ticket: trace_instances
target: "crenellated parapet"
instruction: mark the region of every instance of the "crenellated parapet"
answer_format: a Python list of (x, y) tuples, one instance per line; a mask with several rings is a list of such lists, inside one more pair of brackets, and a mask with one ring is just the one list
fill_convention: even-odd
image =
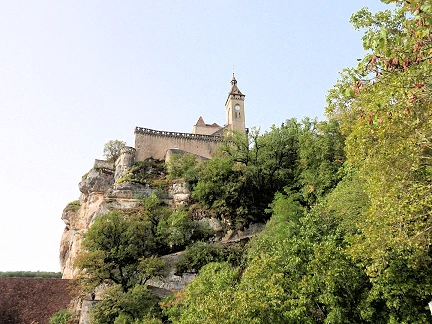
[(125, 147), (121, 149), (120, 154), (122, 155), (124, 154), (131, 155), (135, 156), (136, 152), (135, 148), (127, 146), (125, 146)]
[(188, 133), (187, 133), (164, 131), (155, 130), (141, 127), (136, 127), (135, 130), (135, 135), (138, 134), (154, 136), (161, 137), (171, 137), (185, 139), (192, 139), (206, 141), (217, 141), (221, 142), (223, 139), (221, 136), (217, 135), (207, 135)]
[(119, 158), (116, 160), (115, 165), (115, 174), (114, 179), (116, 180), (122, 176), (128, 168), (132, 166), (135, 162), (136, 153), (136, 149), (132, 147), (126, 146), (121, 150)]

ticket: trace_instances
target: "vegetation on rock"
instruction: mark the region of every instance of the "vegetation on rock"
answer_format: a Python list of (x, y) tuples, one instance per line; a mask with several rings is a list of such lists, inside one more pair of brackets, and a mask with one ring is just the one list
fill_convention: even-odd
[(50, 321), (49, 319), (49, 324), (69, 324), (73, 317), (73, 315), (69, 310), (65, 309), (64, 309), (57, 312), (51, 316)]
[(137, 162), (130, 168), (127, 171), (122, 177), (117, 180), (117, 183), (121, 183), (126, 181), (131, 182), (147, 185), (154, 187), (166, 188), (168, 183), (165, 181), (165, 166), (163, 161), (151, 159), (146, 160)]
[(170, 171), (168, 177), (183, 177), (190, 186), (193, 198), (202, 208), (207, 210), (223, 221), (225, 227), (241, 229), (251, 223), (267, 221), (270, 215), (265, 212), (277, 192), (285, 189), (302, 193), (301, 204), (311, 205), (331, 190), (341, 178), (339, 170), (345, 159), (343, 149), (344, 138), (340, 132), (338, 122), (334, 120), (320, 122), (306, 118), (301, 123), (294, 119), (288, 120), (279, 127), (274, 126), (262, 135), (256, 129), (252, 129), (247, 138), (242, 134), (235, 134), (226, 140), (217, 153), (210, 161), (198, 163), (193, 156), (174, 157), (169, 167)]
[(81, 206), (80, 201), (78, 200), (74, 200), (76, 201), (73, 201), (67, 204), (67, 206), (65, 208), (66, 211), (70, 211), (75, 212), (79, 210)]
[(75, 264), (82, 271), (79, 278), (81, 294), (94, 293), (94, 289), (102, 285), (109, 287), (105, 294), (104, 300), (93, 307), (93, 319), (95, 323), (112, 323), (116, 321), (128, 323), (129, 320), (140, 320), (144, 316), (155, 317), (158, 309), (157, 297), (145, 287), (147, 282), (151, 277), (163, 276), (165, 263), (158, 256), (183, 249), (186, 245), (206, 237), (206, 229), (202, 230), (198, 223), (192, 220), (190, 214), (185, 210), (181, 209), (174, 211), (155, 195), (143, 199), (140, 208), (125, 211), (115, 210), (103, 215), (98, 216), (85, 235), (83, 243), (84, 250), (78, 257)]
[(242, 264), (244, 249), (244, 247), (239, 245), (230, 245), (224, 246), (217, 244), (211, 244), (202, 242), (198, 242), (187, 247), (184, 254), (180, 260), (176, 265), (177, 273), (198, 273), (202, 267), (211, 262), (227, 262), (234, 267), (238, 267)]

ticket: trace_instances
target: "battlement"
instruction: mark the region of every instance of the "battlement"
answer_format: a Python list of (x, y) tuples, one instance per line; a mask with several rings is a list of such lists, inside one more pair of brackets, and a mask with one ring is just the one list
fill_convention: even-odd
[[(226, 125), (222, 127), (215, 123), (207, 125), (201, 115), (193, 128), (193, 133), (186, 133), (156, 130), (142, 127), (135, 127), (134, 133), (135, 137), (135, 146), (136, 152), (134, 162), (144, 161), (149, 158), (160, 160), (166, 159), (168, 150), (180, 150), (186, 152), (208, 159), (210, 159), (217, 149), (224, 141), (224, 135), (238, 131), (242, 133), (246, 133), (244, 107), (244, 100), (245, 96), (238, 88), (234, 74), (231, 83), (231, 88), (225, 106), (227, 121)], [(130, 156), (133, 156), (132, 151)], [(122, 165), (127, 165), (123, 162)]]
[(117, 182), (117, 179), (121, 177), (125, 173), (127, 169), (133, 165), (135, 163), (136, 149), (132, 147), (126, 146), (125, 147), (121, 149), (119, 158), (116, 160), (115, 165), (115, 173), (114, 178)]
[(137, 134), (148, 135), (152, 136), (165, 137), (170, 137), (186, 139), (193, 139), (198, 140), (209, 141), (213, 142), (217, 141), (221, 142), (223, 139), (221, 136), (217, 135), (206, 135), (189, 133), (185, 133), (165, 131), (161, 131), (140, 127), (136, 127), (134, 133)]
[(136, 152), (135, 148), (127, 146), (123, 147), (125, 148), (122, 148), (120, 153), (121, 155), (123, 154), (127, 154), (135, 156)]

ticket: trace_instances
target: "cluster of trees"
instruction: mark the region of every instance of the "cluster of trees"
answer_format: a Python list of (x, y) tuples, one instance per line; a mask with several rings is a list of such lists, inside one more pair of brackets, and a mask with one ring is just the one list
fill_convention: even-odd
[(136, 321), (136, 323), (147, 323), (150, 319), (157, 324), (161, 315), (158, 299), (152, 292), (147, 289), (146, 283), (150, 278), (163, 275), (165, 262), (157, 257), (180, 250), (192, 242), (208, 238), (207, 230), (191, 219), (190, 213), (184, 209), (173, 210), (155, 195), (143, 199), (140, 207), (132, 210), (122, 211), (114, 210), (98, 217), (85, 235), (83, 242), (84, 250), (78, 257), (75, 265), (82, 270), (79, 278), (81, 294), (94, 294), (96, 288), (104, 285), (109, 288), (104, 291), (104, 299), (93, 308), (93, 323), (130, 323)]
[(61, 272), (53, 272), (35, 271), (37, 272), (31, 271), (8, 271), (4, 272), (0, 272), (0, 277), (22, 277), (43, 278), (62, 278), (62, 276)]
[(279, 127), (272, 126), (270, 130), (260, 135), (257, 129), (252, 129), (246, 138), (243, 134), (235, 134), (227, 140), (211, 160), (205, 163), (196, 163), (193, 155), (175, 159), (170, 162), (171, 177), (175, 176), (184, 177), (190, 186), (192, 198), (200, 208), (221, 219), (226, 227), (241, 229), (249, 223), (267, 221), (270, 216), (266, 211), (276, 192), (287, 191), (300, 194), (302, 205), (309, 206), (329, 192), (340, 179), (339, 170), (345, 159), (343, 149), (344, 137), (339, 130), (339, 123), (334, 120), (320, 122), (306, 118), (300, 122), (294, 119), (288, 120)]
[[(428, 0), (381, 0), (396, 5), (395, 10), (372, 14), (364, 8), (350, 18), (354, 28), (364, 30), (363, 43), (366, 53), (357, 67), (344, 70), (334, 88), (329, 91), (327, 113), (329, 120), (324, 122), (306, 119), (300, 122), (292, 119), (262, 134), (253, 129), (246, 137), (236, 134), (226, 142), (212, 160), (198, 163), (193, 156), (175, 157), (169, 165), (168, 179), (183, 177), (190, 186), (194, 203), (190, 209), (172, 211), (156, 197), (145, 198), (140, 209), (129, 213), (114, 211), (99, 217), (86, 235), (84, 245), (87, 251), (80, 256), (77, 265), (83, 270), (82, 283), (87, 292), (104, 283), (110, 286), (103, 301), (97, 304), (93, 312), (94, 323), (422, 323), (429, 323), (432, 318), (427, 304), (432, 300), (432, 181), (432, 83), (432, 3)], [(242, 228), (252, 222), (267, 222), (265, 229), (245, 247), (217, 247), (199, 241), (207, 237), (190, 215), (198, 208), (221, 220), (226, 229)], [(145, 286), (149, 278), (162, 274), (163, 264), (157, 256), (185, 248), (187, 252), (176, 270), (199, 272), (198, 277), (183, 290), (160, 302)]]
[(164, 263), (158, 256), (185, 249), (184, 258), (177, 264), (177, 272), (199, 272), (207, 263), (224, 262), (231, 267), (244, 266), (244, 246), (226, 247), (208, 244), (210, 231), (191, 218), (197, 208), (221, 220), (225, 229), (242, 228), (250, 223), (267, 221), (271, 214), (268, 210), (276, 192), (281, 191), (298, 196), (300, 204), (306, 208), (330, 191), (341, 177), (338, 171), (344, 162), (343, 139), (336, 121), (322, 122), (306, 119), (301, 122), (292, 119), (278, 127), (274, 126), (267, 132), (261, 135), (254, 129), (247, 138), (237, 133), (227, 140), (213, 159), (203, 163), (198, 163), (193, 155), (175, 156), (168, 167), (168, 180), (183, 176), (191, 188), (193, 204), (174, 211), (155, 195), (143, 199), (140, 207), (135, 210), (122, 211), (114, 210), (98, 217), (85, 235), (83, 243), (84, 252), (78, 257), (75, 265), (82, 270), (80, 279), (81, 294), (91, 294), (102, 285), (109, 287), (104, 293), (104, 299), (95, 306), (92, 313), (94, 323), (145, 323), (169, 320), (169, 315), (162, 312), (158, 299), (145, 285), (151, 277), (164, 275)]
[[(428, 305), (432, 298), (431, 232), (432, 228), (432, 149), (431, 144), (432, 86), (431, 82), (432, 46), (432, 3), (426, 0), (398, 1), (382, 1), (396, 4), (396, 10), (372, 14), (364, 8), (354, 15), (351, 20), (355, 28), (364, 30), (363, 42), (366, 54), (357, 67), (344, 70), (335, 87), (329, 92), (327, 114), (331, 120), (337, 120), (344, 138), (346, 158), (342, 169), (327, 174), (318, 164), (329, 170), (337, 155), (317, 162), (316, 157), (327, 153), (321, 141), (311, 143), (310, 159), (302, 160), (302, 147), (292, 154), (275, 145), (274, 157), (280, 152), (288, 153), (284, 158), (294, 157), (289, 164), (300, 168), (274, 170), (271, 162), (260, 169), (248, 155), (234, 155), (248, 150), (233, 150), (234, 160), (242, 162), (239, 168), (243, 170), (251, 163), (256, 168), (257, 184), (260, 176), (267, 177), (265, 189), (277, 188), (278, 193), (271, 205), (271, 217), (262, 233), (251, 242), (244, 257), (244, 263), (236, 267), (226, 262), (214, 262), (202, 267), (199, 276), (184, 290), (163, 303), (164, 311), (173, 323), (406, 323), (429, 323), (432, 319)], [(213, 205), (221, 194), (204, 196), (200, 179), (195, 188), (195, 197)], [(262, 147), (257, 139), (252, 146), (252, 153)], [(221, 191), (224, 181), (214, 186)], [(313, 167), (308, 175), (309, 160)]]

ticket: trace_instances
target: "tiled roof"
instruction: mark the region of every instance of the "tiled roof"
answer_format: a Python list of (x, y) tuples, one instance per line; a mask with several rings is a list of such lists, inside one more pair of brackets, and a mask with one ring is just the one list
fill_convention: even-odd
[(50, 318), (54, 313), (67, 307), (73, 298), (70, 290), (73, 280), (59, 279), (25, 278), (0, 278), (0, 323), (5, 324), (28, 324), (35, 322), (42, 324), (48, 324)]

